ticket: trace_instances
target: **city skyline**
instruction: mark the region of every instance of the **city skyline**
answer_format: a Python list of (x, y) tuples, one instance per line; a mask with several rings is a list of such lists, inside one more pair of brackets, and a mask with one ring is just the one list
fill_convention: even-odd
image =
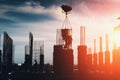
[[(85, 26), (86, 28), (86, 44), (87, 46), (92, 48), (92, 52), (93, 52), (94, 40), (95, 38), (97, 42), (97, 52), (99, 52), (99, 37), (102, 36), (103, 38), (103, 43), (105, 42), (105, 37), (106, 33), (107, 33), (110, 39), (109, 43), (110, 49), (111, 51), (113, 48), (113, 42), (112, 40), (113, 30), (115, 26), (119, 25), (119, 21), (116, 20), (116, 18), (120, 16), (119, 13), (120, 13), (119, 8), (120, 1), (116, 0), (97, 1), (95, 0), (80, 0), (82, 1), (75, 0), (77, 1), (70, 0), (66, 1), (68, 0), (62, 1), (64, 0), (55, 0), (55, 2), (51, 3), (50, 1), (46, 2), (43, 0), (38, 1), (36, 2), (31, 0), (23, 1), (18, 0), (18, 4), (13, 1), (12, 1), (9, 3), (7, 3), (7, 0), (2, 0), (0, 4), (1, 4), (0, 7), (1, 12), (0, 13), (0, 34), (2, 34), (5, 30), (11, 36), (14, 42), (15, 48), (15, 59), (16, 63), (23, 63), (24, 61), (24, 46), (29, 43), (28, 42), (29, 37), (28, 36), (29, 32), (32, 32), (35, 37), (36, 38), (40, 38), (40, 40), (45, 40), (45, 63), (52, 63), (53, 47), (54, 44), (56, 44), (56, 32), (57, 28), (61, 28), (65, 17), (63, 13), (62, 15), (62, 10), (60, 9), (60, 5), (63, 3), (72, 4), (73, 10), (74, 11), (70, 12), (69, 17), (71, 24), (71, 25), (73, 32), (73, 41), (74, 57), (76, 57), (77, 57), (77, 47), (80, 43), (80, 26)], [(103, 44), (103, 51), (105, 51), (105, 45)], [(75, 58), (75, 61), (74, 61), (76, 64), (77, 58)]]

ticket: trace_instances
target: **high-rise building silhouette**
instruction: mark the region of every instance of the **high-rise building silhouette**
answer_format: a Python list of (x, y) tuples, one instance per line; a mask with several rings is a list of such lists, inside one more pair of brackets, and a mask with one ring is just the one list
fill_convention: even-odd
[(108, 46), (108, 35), (106, 35), (106, 45), (105, 58), (105, 64), (110, 64), (110, 54)]
[(110, 72), (110, 53), (108, 45), (109, 41), (108, 43), (108, 35), (106, 35), (106, 45), (105, 58), (105, 71), (108, 75)]
[(33, 72), (34, 73), (43, 72), (44, 64), (44, 41), (38, 40), (33, 40), (33, 36), (31, 32), (29, 34), (29, 45), (26, 45), (25, 48), (25, 58), (24, 67), (25, 71)]
[(95, 73), (97, 70), (97, 61), (98, 59), (96, 51), (96, 40), (94, 40), (94, 47), (93, 60), (93, 67)]
[[(54, 70), (55, 74), (61, 74), (62, 75), (67, 74), (71, 74), (73, 71), (73, 50), (71, 48), (71, 43), (69, 44), (64, 43), (66, 44), (61, 45), (63, 44), (54, 45), (53, 61)], [(61, 29), (61, 31), (64, 30), (66, 30), (62, 32), (61, 36), (64, 36), (63, 40), (64, 42), (64, 38), (68, 39), (70, 39), (66, 37), (71, 37), (72, 36), (71, 33), (71, 29)]]
[(33, 50), (32, 61), (32, 65), (34, 65), (37, 61), (37, 64), (39, 64), (40, 58), (40, 52), (41, 42), (39, 41), (33, 41)]
[(2, 55), (1, 44), (1, 34), (0, 37), (0, 72), (1, 74), (2, 66)]
[(87, 46), (85, 44), (85, 28), (86, 27), (82, 26), (80, 28), (80, 45), (78, 47), (78, 70), (81, 75), (85, 76), (87, 70), (86, 65), (87, 60), (86, 62), (87, 56)]
[(44, 69), (44, 45), (40, 47), (40, 65), (39, 63), (40, 67), (40, 72), (43, 73)]
[(5, 71), (6, 72), (10, 72), (12, 70), (13, 56), (13, 41), (5, 31), (4, 33), (3, 46), (3, 64), (4, 68), (3, 66), (4, 69), (3, 73)]
[(1, 55), (2, 57), (1, 49), (0, 51), (0, 74), (1, 72), (2, 64), (1, 59)]
[(30, 57), (29, 68), (31, 72), (32, 70), (32, 63), (33, 51), (33, 35), (30, 31), (29, 36), (29, 49)]
[(100, 46), (99, 58), (99, 71), (102, 71), (103, 69), (103, 58), (102, 45), (102, 37), (100, 37), (100, 44), (99, 48)]
[(29, 71), (29, 67), (30, 63), (29, 65), (30, 59), (29, 50), (29, 46), (27, 44), (25, 47), (25, 60), (24, 65), (24, 69), (26, 72)]

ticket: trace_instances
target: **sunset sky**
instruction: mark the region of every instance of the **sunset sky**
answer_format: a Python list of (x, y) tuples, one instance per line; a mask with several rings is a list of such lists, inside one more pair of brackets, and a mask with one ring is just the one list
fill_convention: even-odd
[(44, 40), (45, 42), (44, 47), (45, 45), (45, 54), (44, 52), (45, 58), (45, 63), (52, 63), (53, 51), (53, 47), (55, 43), (56, 45), (56, 32), (57, 28), (61, 29), (62, 27), (63, 22), (65, 18), (65, 14), (62, 13), (61, 5), (64, 4), (70, 5), (73, 9), (72, 10), (68, 15), (70, 20), (73, 32), (73, 39), (74, 59), (76, 64), (77, 62), (77, 47), (80, 43), (80, 26), (85, 26), (86, 28), (86, 44), (88, 48), (92, 48), (92, 53), (93, 51), (94, 39), (96, 39), (97, 45), (97, 52), (99, 52), (99, 37), (102, 36), (103, 38), (103, 53), (105, 50), (105, 37), (106, 33), (108, 34), (109, 38), (109, 46), (110, 52), (113, 48), (113, 31), (114, 27), (119, 25), (120, 21), (115, 19), (117, 19), (117, 17), (120, 17), (120, 0), (0, 0), (0, 32), (1, 36), (5, 30), (10, 36), (13, 39), (15, 47), (15, 63), (23, 63), (24, 61), (24, 46), (30, 43), (28, 42), (29, 36), (29, 32), (32, 32), (34, 37), (40, 40)]

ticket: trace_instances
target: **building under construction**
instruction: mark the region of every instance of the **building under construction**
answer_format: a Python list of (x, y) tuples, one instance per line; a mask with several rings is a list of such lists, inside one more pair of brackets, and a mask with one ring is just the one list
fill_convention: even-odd
[(57, 75), (66, 75), (64, 74), (68, 75), (73, 73), (73, 56), (72, 41), (72, 29), (69, 22), (67, 15), (69, 11), (71, 11), (72, 8), (66, 5), (62, 5), (61, 7), (66, 15), (66, 17), (62, 27), (62, 29), (59, 29), (57, 30), (56, 45), (54, 45), (53, 59), (54, 73)]

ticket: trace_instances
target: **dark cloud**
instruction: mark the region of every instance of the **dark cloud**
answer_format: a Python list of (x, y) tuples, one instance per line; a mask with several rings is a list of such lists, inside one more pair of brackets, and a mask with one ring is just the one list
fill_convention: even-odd
[(46, 7), (50, 7), (52, 5), (56, 5), (56, 0), (51, 0), (53, 1), (49, 0), (38, 0), (40, 3), (40, 5)]
[(33, 3), (33, 7), (34, 5), (35, 7), (34, 2), (39, 3), (40, 3), (40, 5), (45, 7), (49, 7), (53, 5), (59, 6), (57, 5), (66, 4), (71, 5), (75, 2), (82, 1), (84, 0), (0, 0), (0, 4), (10, 5), (15, 6), (19, 6), (25, 4), (27, 2), (32, 2)]
[(0, 17), (0, 22), (1, 26), (2, 24), (6, 25), (4, 24), (8, 25), (16, 22), (14, 21), (9, 19), (1, 18)]
[(5, 15), (11, 18), (16, 19), (16, 22), (34, 22), (45, 21), (52, 20), (56, 20), (54, 17), (48, 14), (37, 14), (31, 13), (21, 12), (9, 11), (5, 13)]
[(18, 11), (17, 8), (26, 6), (33, 7), (38, 6), (36, 7), (41, 6), (45, 8), (46, 8), (53, 5), (55, 2), (54, 0), (53, 1), (49, 0), (0, 0), (0, 9), (5, 10), (7, 11), (1, 14), (4, 15), (10, 18), (11, 19), (15, 19), (15, 21), (10, 21), (12, 20), (2, 18), (0, 19), (0, 23), (4, 24), (2, 23), (8, 24), (16, 22), (30, 22), (45, 21), (52, 20), (56, 20), (52, 15), (47, 13), (43, 14), (39, 13), (41, 14), (35, 14), (32, 12), (30, 12)]
[(39, 4), (45, 7), (48, 7), (56, 3), (54, 2), (57, 0), (51, 0), (53, 1), (49, 0), (0, 0), (0, 4), (6, 5), (19, 6), (23, 5), (27, 2), (32, 2), (34, 4), (31, 6), (36, 6), (34, 5), (35, 1), (37, 3), (41, 3)]
[(6, 5), (10, 5), (17, 6), (22, 4), (27, 1), (29, 0), (0, 0), (0, 4)]

